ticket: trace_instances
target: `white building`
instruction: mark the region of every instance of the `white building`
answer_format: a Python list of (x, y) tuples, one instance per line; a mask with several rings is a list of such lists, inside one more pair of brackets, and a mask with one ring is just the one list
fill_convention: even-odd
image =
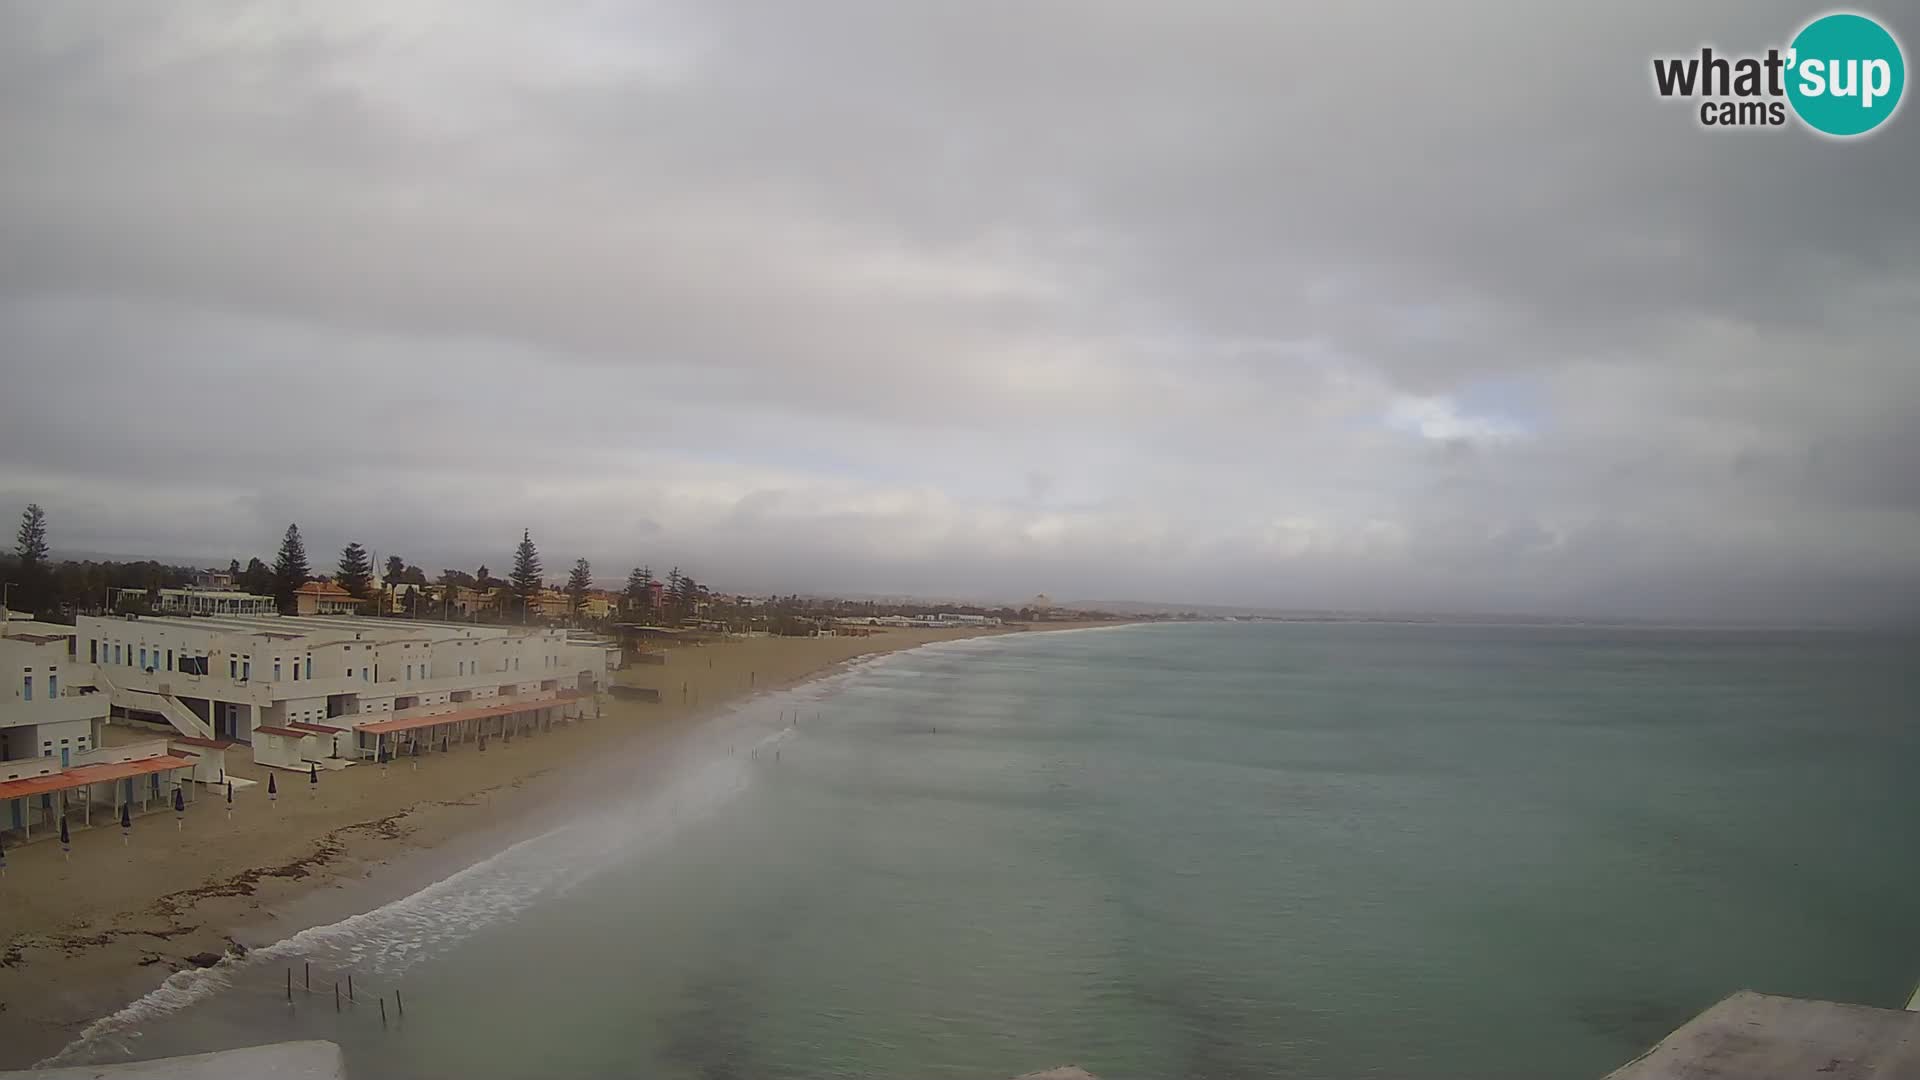
[(73, 657), (75, 628), (55, 624), (10, 620), (0, 625), (0, 670), (5, 672), (7, 693), (0, 695), (0, 761), (50, 757), (65, 767), (74, 757), (98, 746), (100, 731), (108, 712), (107, 696), (92, 692), (91, 671)]
[[(0, 831), (15, 840), (31, 838), (33, 828), (54, 828), (53, 799), (64, 810), (69, 789), (87, 782), (68, 778), (69, 767), (89, 764), (96, 754), (108, 709), (107, 695), (93, 692), (87, 669), (73, 659), (73, 627), (0, 617), (0, 671), (5, 672), (6, 692), (0, 694)], [(109, 775), (99, 769), (87, 775)], [(108, 779), (121, 778), (116, 771)]]
[(163, 614), (214, 615), (271, 615), (276, 613), (276, 602), (273, 597), (235, 591), (190, 588), (186, 589), (159, 589), (155, 611)]
[[(239, 616), (203, 618), (82, 616), (78, 621), (75, 660), (86, 665), (116, 708), (163, 719), (184, 735), (251, 743), (260, 727), (299, 731), (302, 724), (355, 729), (367, 723), (521, 704), (530, 709), (603, 686), (618, 656), (617, 649), (600, 642), (569, 641), (565, 629), (350, 617)], [(275, 735), (276, 750), (285, 750), (285, 736)]]

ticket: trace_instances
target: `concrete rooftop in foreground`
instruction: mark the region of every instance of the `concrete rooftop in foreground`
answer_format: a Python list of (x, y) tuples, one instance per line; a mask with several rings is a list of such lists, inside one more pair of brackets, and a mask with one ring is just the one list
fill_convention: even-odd
[(1688, 1022), (1642, 1056), (1608, 1075), (1611, 1080), (1920, 1080), (1920, 1012), (1775, 996), (1740, 990)]
[(39, 1080), (237, 1080), (345, 1080), (346, 1074), (341, 1048), (328, 1041), (295, 1041), (178, 1057), (117, 1064), (65, 1067), (19, 1072), (0, 1072), (0, 1079), (33, 1077)]

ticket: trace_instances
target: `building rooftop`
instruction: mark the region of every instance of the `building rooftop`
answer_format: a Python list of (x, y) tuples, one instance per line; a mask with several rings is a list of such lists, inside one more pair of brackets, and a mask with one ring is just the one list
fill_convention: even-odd
[[(565, 633), (555, 628), (418, 619), (389, 619), (355, 616), (300, 616), (223, 614), (207, 617), (168, 615), (141, 615), (136, 624), (287, 639), (310, 637), (325, 643), (350, 641), (354, 642), (483, 640)], [(75, 628), (60, 627), (70, 635)]]
[(127, 761), (78, 766), (46, 776), (28, 778), (0, 783), (0, 801), (65, 790), (95, 783), (104, 783), (184, 767), (182, 758), (169, 754)]
[(7, 638), (31, 639), (38, 643), (73, 637), (76, 633), (76, 627), (62, 624), (46, 622), (28, 618), (9, 618), (0, 627), (0, 634)]

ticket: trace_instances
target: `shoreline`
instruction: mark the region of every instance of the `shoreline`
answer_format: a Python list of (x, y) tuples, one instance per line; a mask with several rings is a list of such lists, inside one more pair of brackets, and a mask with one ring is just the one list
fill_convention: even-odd
[(8, 850), (8, 877), (0, 882), (0, 909), (9, 912), (7, 936), (0, 944), (0, 1068), (26, 1068), (58, 1052), (91, 1026), (162, 986), (175, 973), (194, 970), (232, 949), (257, 947), (405, 896), (530, 834), (541, 817), (559, 811), (557, 794), (608, 757), (639, 758), (650, 772), (670, 762), (670, 750), (721, 715), (751, 700), (816, 681), (875, 657), (942, 641), (1125, 625), (1108, 621), (1023, 628), (923, 630), (890, 629), (866, 638), (756, 638), (669, 649), (663, 665), (634, 665), (619, 671), (615, 682), (660, 688), (661, 704), (606, 699), (599, 717), (479, 752), (473, 746), (385, 770), (366, 764), (327, 774), (317, 787), (283, 770), (276, 802), (264, 794), (268, 768), (230, 761), (230, 773), (262, 783), (236, 795), (230, 825), (223, 798), (205, 789), (172, 831), (162, 811), (141, 817), (123, 844), (108, 825), (75, 832), (71, 862), (50, 841)]

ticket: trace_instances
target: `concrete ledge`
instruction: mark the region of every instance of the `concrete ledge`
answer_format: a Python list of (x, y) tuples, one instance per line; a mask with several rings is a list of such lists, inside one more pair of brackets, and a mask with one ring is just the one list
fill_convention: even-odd
[(1775, 996), (1740, 990), (1688, 1022), (1642, 1056), (1610, 1074), (1608, 1080), (1905, 1080), (1920, 1078), (1920, 1013)]
[(201, 1054), (111, 1065), (66, 1067), (20, 1072), (0, 1072), (0, 1078), (36, 1078), (40, 1080), (229, 1080), (345, 1080), (344, 1060), (339, 1045), (325, 1041), (296, 1041)]

